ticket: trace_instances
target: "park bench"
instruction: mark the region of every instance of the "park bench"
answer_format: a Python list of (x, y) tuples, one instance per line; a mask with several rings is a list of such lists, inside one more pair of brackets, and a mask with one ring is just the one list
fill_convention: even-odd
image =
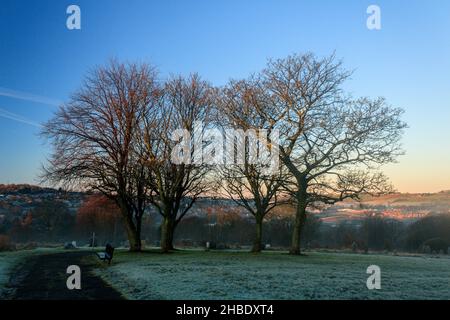
[(110, 245), (111, 244), (107, 244), (105, 248), (105, 252), (98, 252), (97, 255), (100, 260), (104, 261), (108, 261), (108, 264), (110, 264), (113, 257), (114, 249), (115, 248)]

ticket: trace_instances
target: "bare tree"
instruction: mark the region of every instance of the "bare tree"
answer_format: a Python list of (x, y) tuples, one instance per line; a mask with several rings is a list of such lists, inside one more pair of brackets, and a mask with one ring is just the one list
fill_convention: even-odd
[(148, 171), (143, 161), (142, 146), (139, 142), (139, 136), (144, 125), (144, 120), (160, 99), (160, 91), (156, 83), (156, 74), (153, 68), (145, 64), (122, 64), (112, 61), (108, 66), (96, 68), (86, 79), (81, 89), (75, 93), (67, 104), (62, 106), (52, 119), (45, 125), (42, 134), (51, 141), (53, 148), (52, 155), (44, 169), (44, 179), (52, 183), (64, 183), (86, 189), (98, 191), (116, 202), (120, 209), (127, 232), (131, 251), (141, 251), (141, 223), (146, 205), (147, 183), (149, 178)]
[[(269, 164), (266, 160), (271, 159), (262, 159), (258, 162), (252, 161), (255, 155), (251, 154), (253, 144), (255, 144), (255, 150), (262, 148), (270, 149), (270, 138), (264, 137), (260, 139), (261, 135), (270, 134), (266, 129), (271, 127), (265, 118), (258, 115), (253, 104), (258, 104), (258, 88), (245, 81), (231, 82), (216, 99), (219, 117), (217, 121), (222, 128), (227, 140), (226, 156), (234, 161), (221, 167), (220, 174), (222, 181), (222, 187), (227, 197), (231, 198), (234, 202), (246, 209), (255, 219), (256, 228), (252, 251), (256, 253), (262, 251), (262, 232), (263, 220), (267, 215), (279, 202), (278, 193), (283, 180), (280, 166), (272, 172), (266, 172)], [(230, 134), (228, 129), (233, 129)]]
[[(212, 187), (212, 181), (208, 180), (207, 174), (210, 168), (202, 163), (193, 161), (194, 153), (202, 150), (195, 150), (196, 140), (202, 147), (202, 137), (203, 129), (196, 131), (196, 122), (207, 123), (212, 104), (212, 88), (197, 75), (192, 75), (187, 78), (179, 77), (168, 80), (165, 84), (161, 101), (156, 113), (151, 114), (147, 119), (145, 129), (144, 138), (146, 145), (146, 163), (150, 173), (148, 184), (150, 191), (150, 201), (157, 209), (163, 218), (161, 229), (161, 246), (163, 253), (174, 249), (173, 242), (175, 228), (192, 207), (198, 197)], [(174, 161), (174, 157), (179, 157), (181, 161)]]
[(280, 143), (279, 148), (281, 161), (290, 173), (290, 178), (286, 180), (283, 187), (290, 193), (297, 206), (292, 239), (291, 254), (300, 254), (300, 234), (305, 223), (307, 207), (318, 203), (331, 204), (349, 198), (356, 198), (363, 193), (377, 194), (389, 192), (391, 188), (385, 176), (379, 172), (380, 166), (395, 161), (396, 157), (402, 153), (399, 142), (406, 124), (400, 119), (403, 110), (389, 106), (382, 98), (373, 100), (364, 98), (354, 100), (343, 94), (342, 85), (350, 75), (333, 56), (321, 59), (309, 54), (292, 56), (269, 62), (267, 68), (253, 80), (253, 85), (266, 94), (264, 98), (258, 97), (258, 103), (253, 104), (260, 116), (266, 118), (269, 124), (280, 131)]

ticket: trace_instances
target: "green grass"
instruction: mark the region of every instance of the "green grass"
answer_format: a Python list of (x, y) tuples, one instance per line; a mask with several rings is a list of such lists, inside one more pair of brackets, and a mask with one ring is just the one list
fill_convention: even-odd
[[(95, 272), (130, 299), (450, 299), (450, 260), (448, 256), (439, 258), (337, 253), (310, 253), (306, 256), (293, 256), (278, 252), (268, 252), (258, 255), (242, 252), (222, 252), (180, 251), (166, 255), (155, 252), (146, 252), (138, 254), (118, 251), (115, 256), (111, 267), (101, 266)], [(366, 286), (367, 276), (366, 272), (368, 265), (378, 265), (381, 269), (381, 290), (368, 290)]]

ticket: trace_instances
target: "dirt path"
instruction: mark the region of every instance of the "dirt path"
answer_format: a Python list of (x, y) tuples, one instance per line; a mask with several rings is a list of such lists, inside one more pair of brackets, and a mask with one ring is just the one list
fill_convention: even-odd
[[(101, 300), (113, 300), (124, 299), (121, 294), (107, 284), (100, 278), (91, 272), (93, 268), (95, 261), (92, 257), (95, 253), (83, 251), (41, 255), (28, 258), (22, 265), (18, 267), (10, 282), (10, 286), (14, 289), (12, 299), (27, 300)], [(81, 269), (81, 290), (69, 290), (66, 285), (67, 278), (71, 275), (66, 273), (68, 265), (78, 265)]]

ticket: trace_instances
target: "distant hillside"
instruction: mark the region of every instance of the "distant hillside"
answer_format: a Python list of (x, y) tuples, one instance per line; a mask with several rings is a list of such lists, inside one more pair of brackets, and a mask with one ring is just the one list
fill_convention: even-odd
[(382, 204), (385, 205), (400, 206), (404, 205), (417, 206), (423, 205), (438, 206), (446, 206), (448, 209), (450, 206), (450, 190), (448, 191), (443, 191), (436, 193), (421, 193), (417, 194), (407, 193), (397, 193), (383, 196), (379, 197), (363, 197), (362, 202), (369, 205), (378, 205)]
[(0, 184), (0, 194), (25, 194), (40, 193), (57, 192), (57, 190), (50, 188), (46, 188), (34, 185), (24, 184)]
[(67, 191), (25, 184), (9, 184), (11, 185), (0, 184), (0, 221), (9, 220), (19, 217), (23, 217), (29, 212), (34, 209), (37, 205), (43, 201), (60, 201), (65, 203), (70, 211), (75, 214), (82, 202), (85, 196), (85, 193), (79, 192), (65, 192)]
[(325, 222), (333, 224), (337, 224), (341, 221), (358, 221), (371, 214), (377, 214), (387, 218), (391, 218), (408, 222), (412, 222), (428, 215), (437, 214), (450, 214), (450, 191), (443, 191), (436, 193), (425, 193), (421, 194), (399, 193), (391, 194), (378, 197), (366, 196), (362, 197), (360, 201), (349, 200), (339, 203), (320, 212), (318, 212), (318, 216)]
[[(390, 218), (411, 222), (428, 215), (439, 213), (450, 213), (450, 190), (436, 193), (415, 194), (403, 193), (398, 193), (376, 197), (365, 196), (359, 201), (349, 200), (317, 210), (312, 210), (323, 222), (335, 225), (342, 221), (351, 221), (358, 223), (368, 215), (375, 214)], [(81, 192), (65, 192), (65, 191), (25, 184), (10, 185), (0, 184), (0, 215), (13, 216), (22, 215), (29, 211), (38, 203), (46, 199), (64, 201), (70, 208), (74, 214), (81, 204), (86, 194)], [(198, 200), (188, 215), (195, 216), (209, 216), (214, 217), (227, 216), (235, 214), (250, 217), (246, 210), (238, 206), (231, 199), (211, 198), (206, 197)], [(295, 215), (295, 208), (291, 205), (281, 205), (274, 209), (271, 215), (273, 217), (285, 217)]]

